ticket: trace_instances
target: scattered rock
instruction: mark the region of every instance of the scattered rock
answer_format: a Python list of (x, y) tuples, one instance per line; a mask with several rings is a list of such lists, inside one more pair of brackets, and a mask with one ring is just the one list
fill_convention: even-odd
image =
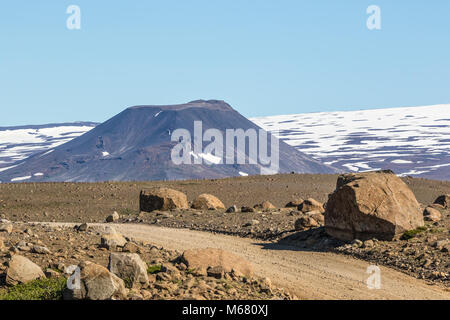
[(106, 218), (106, 222), (110, 223), (115, 222), (119, 220), (119, 215), (118, 213), (114, 211), (114, 213), (110, 215)]
[(241, 212), (246, 213), (250, 213), (255, 211), (254, 208), (244, 206), (242, 207), (241, 208)]
[(322, 204), (314, 199), (312, 198), (310, 198), (305, 200), (298, 206), (298, 210), (304, 212), (304, 213), (313, 211), (317, 211), (321, 213), (324, 213), (325, 211)]
[(260, 204), (258, 204), (254, 206), (254, 209), (266, 211), (264, 210), (271, 210), (276, 209), (274, 205), (270, 202), (268, 201), (264, 201)]
[(123, 280), (124, 280), (127, 285), (131, 287), (135, 287), (143, 285), (148, 285), (149, 282), (147, 274), (147, 266), (145, 262), (141, 260), (140, 256), (135, 253), (111, 253), (109, 259), (109, 263), (108, 267), (109, 271), (113, 273)]
[(237, 209), (236, 205), (234, 205), (230, 207), (226, 210), (226, 213), (231, 213), (236, 212), (238, 211), (238, 207)]
[(246, 260), (232, 253), (220, 249), (210, 248), (198, 249), (186, 250), (181, 257), (183, 263), (190, 269), (195, 269), (203, 274), (207, 274), (208, 267), (215, 266), (213, 267), (219, 266), (223, 268), (224, 272), (230, 273), (233, 270), (247, 276), (251, 276), (253, 273), (253, 266)]
[(141, 252), (141, 248), (136, 244), (132, 242), (127, 242), (123, 248), (122, 249), (123, 252), (134, 253), (139, 253)]
[(301, 217), (295, 221), (295, 230), (300, 231), (301, 231), (312, 228), (318, 227), (320, 226), (318, 222), (314, 219), (311, 217), (306, 215)]
[(446, 209), (450, 209), (450, 194), (445, 194), (447, 195), (442, 195), (437, 198), (434, 202), (434, 204), (436, 204), (440, 205), (444, 208)]
[(4, 232), (8, 233), (8, 234), (12, 232), (13, 228), (13, 223), (7, 220), (3, 219), (0, 221), (0, 232)]
[(127, 240), (119, 233), (117, 233), (113, 228), (109, 233), (103, 234), (101, 238), (101, 242), (100, 246), (105, 248), (109, 250), (115, 250), (119, 247), (124, 247), (127, 242)]
[(293, 207), (297, 208), (300, 204), (302, 204), (304, 200), (300, 198), (299, 198), (295, 200), (293, 200), (289, 202), (284, 206), (287, 208), (295, 208)]
[(71, 300), (86, 299), (91, 300), (107, 300), (115, 298), (120, 299), (124, 299), (127, 294), (123, 280), (118, 277), (114, 274), (108, 271), (105, 267), (88, 261), (79, 264), (80, 272), (80, 285), (78, 289), (76, 285), (71, 286), (73, 289), (67, 288), (64, 293), (64, 300)]
[(45, 276), (48, 278), (55, 278), (60, 277), (60, 273), (52, 269), (48, 268), (45, 271)]
[(75, 226), (75, 230), (80, 231), (78, 232), (83, 232), (87, 231), (88, 227), (87, 223), (83, 223), (77, 226)]
[(207, 275), (211, 277), (213, 277), (219, 279), (223, 278), (224, 274), (224, 270), (222, 266), (215, 266), (213, 267), (208, 267), (207, 271)]
[(15, 285), (32, 281), (41, 278), (45, 278), (45, 275), (40, 267), (27, 258), (16, 254), (10, 259), (6, 275), (6, 283), (9, 285)]
[(426, 208), (423, 213), (425, 222), (426, 221), (431, 221), (436, 222), (441, 220), (442, 216), (439, 210), (436, 209), (429, 206), (429, 207)]
[(346, 241), (359, 238), (364, 240), (374, 238), (382, 240), (392, 240), (399, 237), (407, 230), (412, 230), (424, 225), (422, 211), (414, 195), (407, 185), (390, 170), (373, 172), (345, 174), (338, 178), (336, 190), (330, 195), (326, 206), (325, 221), (326, 232), (331, 236)]
[(0, 239), (0, 250), (4, 249), (5, 248), (4, 241), (4, 240), (1, 236)]
[(156, 189), (142, 190), (140, 194), (140, 211), (150, 212), (156, 210), (161, 210), (163, 211), (173, 209), (188, 209), (188, 203), (187, 198), (185, 194), (179, 191), (167, 188), (154, 188)]
[(208, 210), (225, 209), (224, 205), (218, 198), (213, 195), (209, 194), (201, 194), (194, 200), (191, 207), (194, 209), (203, 210)]
[(33, 245), (31, 248), (31, 252), (41, 254), (49, 254), (51, 253), (49, 249), (47, 247), (38, 245)]

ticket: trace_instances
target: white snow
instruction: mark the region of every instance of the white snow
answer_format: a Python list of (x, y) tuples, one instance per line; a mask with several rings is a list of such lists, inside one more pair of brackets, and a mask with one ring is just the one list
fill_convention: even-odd
[(4, 162), (11, 164), (16, 161), (24, 159), (35, 153), (45, 151), (56, 147), (73, 139), (85, 133), (93, 128), (95, 125), (63, 125), (54, 127), (35, 129), (16, 129), (0, 130), (0, 159)]
[[(376, 170), (384, 160), (386, 168), (390, 164), (404, 164), (404, 174), (420, 174), (430, 172), (429, 166), (426, 170), (411, 170), (417, 167), (419, 161), (426, 161), (427, 165), (434, 166), (439, 166), (449, 162), (450, 156), (450, 104), (428, 106), (379, 109), (369, 110), (328, 112), (273, 116), (250, 119), (264, 129), (272, 132), (286, 142), (301, 151), (325, 163), (347, 170), (355, 171), (368, 170)], [(360, 159), (349, 160), (356, 157)], [(431, 154), (434, 159), (429, 159)]]
[(109, 152), (104, 151), (103, 153), (102, 151), (102, 156), (105, 157), (109, 155), (110, 155)]
[(155, 118), (163, 111), (160, 111), (154, 115), (154, 119)]
[(192, 151), (190, 153), (194, 158), (198, 159), (199, 157), (205, 160), (206, 164), (219, 164), (222, 162), (222, 158), (221, 158), (209, 153), (201, 153), (197, 154)]
[(44, 174), (39, 172), (37, 173), (35, 173), (34, 176), (43, 176)]
[(391, 163), (398, 164), (410, 164), (414, 162), (407, 160), (397, 159), (392, 161), (391, 162)]
[(27, 180), (31, 178), (31, 176), (26, 176), (22, 177), (18, 177), (11, 179), (11, 182), (20, 181)]
[(248, 176), (248, 174), (244, 172), (240, 171), (239, 170), (239, 174), (242, 176)]

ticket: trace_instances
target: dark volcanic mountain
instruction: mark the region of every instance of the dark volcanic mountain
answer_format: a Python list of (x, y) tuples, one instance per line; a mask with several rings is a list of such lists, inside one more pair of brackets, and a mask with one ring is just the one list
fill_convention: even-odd
[[(66, 143), (45, 152), (35, 154), (7, 170), (0, 172), (0, 179), (3, 183), (21, 181), (27, 182), (54, 181), (92, 182), (101, 181), (134, 181), (217, 178), (253, 174), (260, 174), (260, 164), (245, 164), (174, 164), (171, 159), (171, 150), (178, 142), (171, 142), (171, 134), (176, 129), (183, 128), (188, 130), (194, 140), (194, 121), (202, 121), (203, 132), (210, 128), (215, 128), (224, 133), (226, 129), (260, 129), (259, 127), (238, 113), (225, 102), (213, 100), (207, 101), (199, 100), (180, 105), (162, 106), (137, 106), (129, 108), (84, 134)], [(283, 142), (279, 141), (279, 172), (318, 173), (335, 173), (336, 169), (322, 164)], [(191, 157), (201, 157), (208, 159), (210, 155), (192, 153)], [(202, 142), (204, 147), (210, 142)]]

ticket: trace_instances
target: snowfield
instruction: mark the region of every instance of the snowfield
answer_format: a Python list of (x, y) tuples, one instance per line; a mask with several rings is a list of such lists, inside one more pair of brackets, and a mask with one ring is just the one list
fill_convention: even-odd
[(85, 133), (96, 126), (92, 123), (73, 123), (69, 124), (58, 124), (38, 126), (28, 126), (0, 128), (0, 170), (4, 171), (8, 167), (17, 161), (25, 159), (33, 154), (48, 150), (47, 153), (52, 152), (55, 147), (67, 142), (80, 135)]
[(266, 130), (271, 131), (287, 143), (295, 147), (299, 150), (325, 163), (346, 171), (359, 172), (380, 169), (391, 169), (398, 174), (439, 179), (450, 180), (450, 104), (419, 107), (413, 107), (337, 112), (329, 112), (273, 116), (250, 119)]

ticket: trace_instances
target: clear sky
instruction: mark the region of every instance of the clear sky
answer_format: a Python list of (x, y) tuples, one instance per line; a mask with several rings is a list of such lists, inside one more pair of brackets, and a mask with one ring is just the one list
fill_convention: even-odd
[[(36, 124), (73, 121), (104, 121), (129, 106), (141, 104), (169, 104), (182, 103), (197, 99), (223, 99), (247, 117), (282, 114), (450, 103), (450, 0), (371, 0), (291, 0), (222, 0), (134, 0), (130, 1), (78, 0), (1, 1), (0, 8), (0, 125)], [(81, 30), (70, 30), (66, 28), (67, 6), (74, 4), (81, 8)], [(381, 30), (368, 30), (366, 8), (373, 3), (381, 8)]]

